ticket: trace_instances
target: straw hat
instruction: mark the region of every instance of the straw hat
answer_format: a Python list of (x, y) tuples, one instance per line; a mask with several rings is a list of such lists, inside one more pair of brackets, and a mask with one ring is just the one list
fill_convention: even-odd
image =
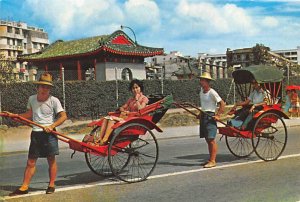
[(40, 77), (39, 81), (34, 82), (34, 84), (43, 85), (48, 85), (53, 86), (52, 81), (52, 75), (50, 75), (50, 74), (46, 72), (47, 73), (43, 73)]
[(201, 79), (214, 80), (211, 76), (210, 73), (206, 72), (205, 72), (200, 76), (197, 77)]

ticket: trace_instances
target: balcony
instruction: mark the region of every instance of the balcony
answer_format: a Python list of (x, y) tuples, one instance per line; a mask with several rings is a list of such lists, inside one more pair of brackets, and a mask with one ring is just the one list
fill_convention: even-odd
[(0, 49), (14, 50), (23, 51), (23, 49), (22, 45), (9, 45), (1, 44), (0, 47)]
[(3, 37), (7, 37), (17, 39), (24, 39), (23, 35), (19, 34), (9, 33), (2, 33), (1, 36)]

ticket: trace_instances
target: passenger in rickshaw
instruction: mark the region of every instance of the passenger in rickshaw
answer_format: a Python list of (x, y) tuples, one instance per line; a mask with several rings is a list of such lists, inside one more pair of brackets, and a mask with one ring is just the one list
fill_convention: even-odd
[(129, 98), (126, 103), (119, 108), (120, 113), (121, 113), (119, 117), (113, 116), (106, 116), (103, 121), (100, 132), (100, 138), (97, 143), (97, 144), (102, 145), (106, 143), (112, 131), (112, 127), (115, 123), (120, 121), (124, 121), (125, 117), (126, 119), (130, 113), (131, 112), (136, 112), (141, 109), (145, 107), (148, 103), (148, 99), (144, 94), (143, 96), (143, 91), (144, 89), (142, 81), (135, 79), (133, 80), (132, 80), (129, 86), (129, 91), (133, 92), (132, 93), (132, 97)]
[(250, 122), (252, 120), (255, 113), (262, 109), (262, 106), (266, 104), (266, 100), (268, 99), (268, 93), (264, 90), (262, 88), (258, 83), (256, 80), (252, 80), (251, 84), (252, 84), (254, 89), (253, 90), (250, 94), (247, 100), (237, 103), (236, 103), (232, 109), (233, 110), (235, 111), (238, 106), (242, 106), (242, 108), (241, 109), (236, 111), (235, 113), (235, 117), (229, 121), (231, 125), (232, 125), (242, 130), (245, 130)]
[(286, 90), (285, 103), (284, 107), (284, 111), (287, 115), (288, 114), (292, 105), (291, 104), (291, 91), (290, 90)]

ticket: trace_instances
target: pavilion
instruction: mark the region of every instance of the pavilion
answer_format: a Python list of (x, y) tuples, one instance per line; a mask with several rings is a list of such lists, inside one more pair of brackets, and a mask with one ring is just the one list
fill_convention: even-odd
[(132, 40), (121, 30), (117, 30), (111, 34), (92, 37), (69, 41), (58, 40), (42, 50), (32, 54), (18, 55), (18, 61), (23, 62), (27, 62), (28, 67), (36, 67), (38, 70), (38, 74), (44, 71), (47, 71), (53, 74), (54, 78), (58, 80), (61, 79), (62, 74), (62, 70), (64, 70), (65, 80), (85, 80), (92, 79), (100, 81), (113, 80), (117, 79), (130, 80), (133, 78), (142, 79), (146, 79), (146, 73), (145, 69), (144, 58), (163, 54), (164, 52), (163, 48), (157, 48), (142, 46)]

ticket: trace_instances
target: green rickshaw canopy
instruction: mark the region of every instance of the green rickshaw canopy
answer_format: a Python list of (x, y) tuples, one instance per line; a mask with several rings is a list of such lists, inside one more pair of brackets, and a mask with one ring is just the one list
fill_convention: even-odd
[(234, 71), (232, 74), (235, 83), (240, 84), (250, 83), (254, 79), (259, 83), (282, 82), (283, 78), (283, 71), (279, 70), (277, 67), (265, 65), (254, 65), (252, 66), (247, 67)]

